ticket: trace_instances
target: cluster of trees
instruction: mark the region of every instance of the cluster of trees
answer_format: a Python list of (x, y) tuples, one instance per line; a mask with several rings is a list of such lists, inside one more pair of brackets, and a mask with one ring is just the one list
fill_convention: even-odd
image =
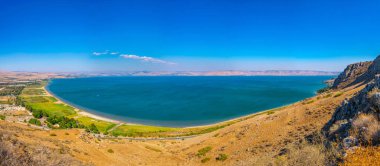
[(16, 96), (21, 94), (21, 93), (24, 88), (24, 86), (6, 86), (4, 89), (0, 90), (0, 96), (8, 96), (12, 95)]
[(68, 118), (63, 116), (57, 117), (58, 116), (47, 117), (47, 121), (49, 125), (54, 125), (58, 124), (60, 126), (58, 127), (63, 129), (76, 128), (85, 128), (85, 126), (81, 124), (81, 123), (76, 120), (72, 118)]
[[(78, 121), (72, 118), (68, 118), (64, 116), (49, 116), (45, 111), (34, 109), (29, 105), (25, 104), (25, 102), (18, 96), (16, 99), (16, 104), (19, 105), (23, 106), (28, 110), (31, 112), (34, 117), (33, 119), (36, 119), (39, 122), (36, 122), (36, 123), (40, 122), (38, 119), (40, 119), (44, 117), (47, 117), (47, 120), (46, 120), (48, 127), (53, 128), (54, 125), (58, 124), (60, 129), (79, 128), (85, 128), (87, 132), (90, 132), (98, 134), (100, 133), (96, 126), (94, 124), (88, 125), (90, 126), (85, 126)], [(36, 124), (35, 123), (31, 123), (29, 120), (29, 123), (34, 124)], [(36, 121), (34, 120), (30, 119), (34, 122)]]
[(49, 117), (47, 116), (49, 115), (44, 112), (40, 110), (36, 110), (32, 109), (29, 105), (29, 109), (27, 108), (29, 110), (33, 113), (32, 114), (34, 117), (39, 119), (43, 117)]
[(92, 123), (92, 124), (87, 127), (86, 130), (87, 132), (91, 132), (97, 134), (99, 134), (100, 133), (96, 126)]
[(22, 101), (21, 97), (17, 96), (15, 101), (16, 105), (20, 105), (25, 107), (25, 103)]

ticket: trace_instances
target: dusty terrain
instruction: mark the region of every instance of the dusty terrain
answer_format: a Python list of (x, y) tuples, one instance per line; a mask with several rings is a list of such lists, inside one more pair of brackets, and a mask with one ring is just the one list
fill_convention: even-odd
[(1, 75), (0, 79), (0, 83), (5, 83), (24, 82), (33, 81), (46, 79), (55, 78), (64, 78), (68, 77), (68, 75), (64, 73), (49, 73), (31, 72), (14, 72), (4, 71), (0, 71), (0, 75)]
[[(26, 125), (3, 121), (0, 122), (0, 132), (7, 132), (15, 136), (13, 138), (27, 145), (27, 147), (46, 147), (50, 149), (58, 155), (67, 156), (75, 160), (81, 161), (85, 164), (94, 165), (251, 165), (286, 164), (286, 157), (290, 152), (288, 150), (297, 145), (304, 143), (306, 137), (314, 132), (319, 132), (330, 118), (335, 110), (345, 98), (350, 98), (355, 92), (359, 91), (362, 87), (348, 88), (338, 91), (325, 93), (303, 101), (259, 115), (213, 132), (199, 136), (182, 140), (148, 140), (108, 139), (99, 139), (79, 129), (67, 130), (52, 130), (48, 131), (32, 128)], [(226, 157), (221, 159), (220, 154)], [(198, 152), (202, 149), (209, 149)]]

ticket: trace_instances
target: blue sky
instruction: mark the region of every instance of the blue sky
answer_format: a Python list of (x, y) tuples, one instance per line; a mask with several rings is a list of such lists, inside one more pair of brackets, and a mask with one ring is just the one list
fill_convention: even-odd
[(0, 70), (31, 71), (134, 71), (138, 70), (159, 71), (182, 71), (186, 70), (197, 71), (222, 70), (311, 70), (340, 71), (349, 63), (374, 59), (380, 52), (380, 0), (321, 0), (317, 1), (295, 0), (171, 0), (63, 0), (59, 1), (39, 0), (28, 1), (24, 0), (0, 0)]

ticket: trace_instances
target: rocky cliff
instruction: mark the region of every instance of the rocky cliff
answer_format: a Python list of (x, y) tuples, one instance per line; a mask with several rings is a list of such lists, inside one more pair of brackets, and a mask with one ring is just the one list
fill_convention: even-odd
[(334, 82), (332, 87), (336, 89), (344, 88), (356, 83), (356, 80), (357, 82), (359, 77), (360, 77), (368, 71), (368, 69), (372, 63), (373, 62), (359, 62), (361, 63), (357, 63), (349, 65), (346, 68), (338, 77)]
[(349, 65), (346, 69), (335, 81), (333, 87), (340, 89), (353, 85), (358, 84), (360, 85), (365, 83), (368, 85), (351, 98), (346, 100), (337, 108), (330, 121), (325, 125), (324, 130), (329, 139), (334, 140), (341, 141), (343, 147), (348, 148), (356, 144), (362, 143), (367, 144), (376, 144), (380, 143), (380, 125), (379, 121), (380, 115), (380, 61), (380, 56), (372, 62), (366, 62)]

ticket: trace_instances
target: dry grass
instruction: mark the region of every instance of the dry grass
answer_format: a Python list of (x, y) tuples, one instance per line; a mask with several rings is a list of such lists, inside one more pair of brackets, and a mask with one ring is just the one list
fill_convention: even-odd
[(328, 146), (330, 145), (323, 135), (317, 133), (313, 133), (309, 139), (308, 142), (306, 140), (299, 144), (296, 144), (288, 147), (286, 155), (285, 157), (280, 156), (277, 161), (277, 165), (302, 166), (307, 165), (325, 166), (323, 165), (336, 165), (340, 156), (338, 150), (333, 147), (335, 146)]
[(368, 145), (376, 145), (380, 143), (380, 123), (379, 121), (374, 115), (370, 114), (360, 114), (352, 123), (351, 135), (357, 138), (361, 144)]
[(83, 165), (83, 163), (73, 159), (70, 155), (66, 154), (61, 154), (55, 149), (40, 145), (37, 146), (28, 144), (22, 141), (12, 138), (14, 134), (10, 132), (0, 131), (0, 165), (2, 166), (31, 165), (31, 166), (36, 165), (56, 166), (75, 165)]
[(354, 151), (356, 152), (349, 154), (348, 155), (345, 160), (345, 162), (340, 165), (345, 166), (356, 166), (360, 165), (361, 166), (365, 166), (380, 165), (380, 147), (375, 147), (371, 146), (371, 147), (364, 148), (360, 148)]

